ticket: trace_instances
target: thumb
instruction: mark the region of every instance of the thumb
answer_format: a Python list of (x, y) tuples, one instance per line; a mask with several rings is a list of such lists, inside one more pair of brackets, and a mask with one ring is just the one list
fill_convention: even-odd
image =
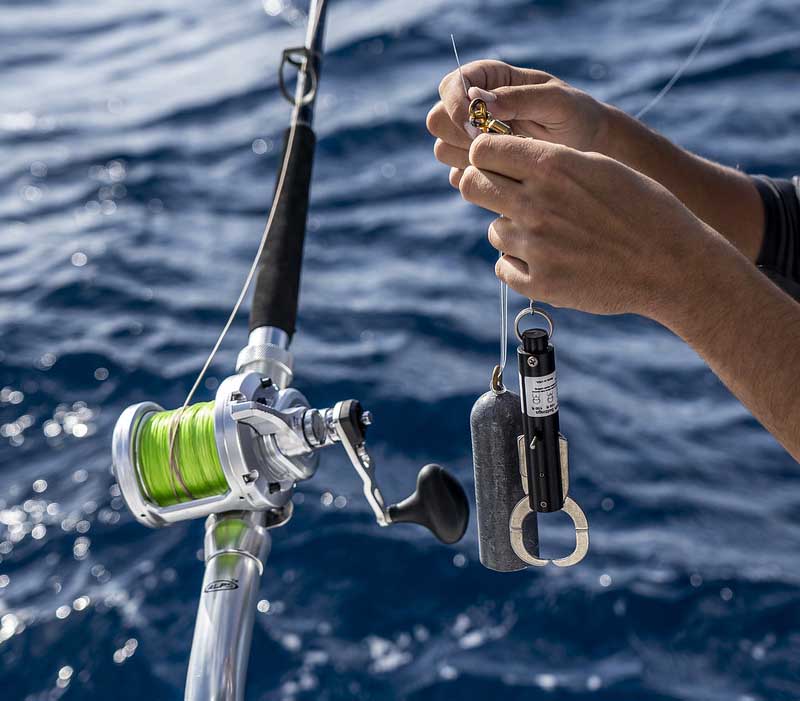
[(485, 100), (489, 109), (495, 118), (506, 121), (521, 120), (530, 120), (546, 126), (549, 121), (564, 121), (563, 109), (569, 101), (569, 95), (565, 87), (556, 83), (545, 83), (533, 85), (500, 87), (489, 92), (475, 88), (470, 88), (470, 98), (480, 97)]

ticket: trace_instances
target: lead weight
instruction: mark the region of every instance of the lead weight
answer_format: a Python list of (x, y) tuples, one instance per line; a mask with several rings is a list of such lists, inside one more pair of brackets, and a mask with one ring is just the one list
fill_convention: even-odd
[[(519, 396), (508, 390), (499, 394), (489, 391), (480, 397), (473, 406), (470, 417), (475, 483), (480, 562), (487, 568), (501, 572), (511, 572), (523, 569), (527, 566), (513, 551), (510, 540), (509, 523), (513, 509), (519, 501), (525, 497), (521, 476), (517, 442), (523, 430)], [(528, 553), (538, 553), (538, 533), (535, 513), (524, 521), (523, 539)]]

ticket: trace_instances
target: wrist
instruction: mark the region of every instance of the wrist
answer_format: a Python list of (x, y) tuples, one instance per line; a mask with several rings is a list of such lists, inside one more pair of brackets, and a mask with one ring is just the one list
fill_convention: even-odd
[(629, 166), (635, 165), (631, 162), (632, 153), (637, 150), (636, 141), (642, 141), (636, 134), (636, 126), (641, 126), (628, 115), (612, 105), (604, 103), (599, 103), (601, 108), (601, 116), (599, 120), (599, 127), (597, 137), (597, 151)]
[(688, 237), (680, 253), (672, 255), (668, 264), (660, 266), (660, 286), (652, 312), (648, 315), (691, 344), (696, 338), (713, 332), (713, 327), (722, 319), (743, 286), (747, 288), (747, 280), (754, 275), (761, 275), (738, 250), (719, 234), (704, 223), (698, 220), (698, 229), (694, 236)]
[(698, 176), (697, 170), (700, 160), (651, 129), (635, 118), (614, 106), (603, 104), (605, 111), (605, 129), (606, 135), (603, 153), (652, 178), (680, 197), (678, 188), (674, 187), (674, 175), (671, 170), (677, 163), (680, 167), (678, 175), (685, 178), (690, 173), (693, 179)]
[(751, 179), (743, 173), (707, 160), (676, 145), (627, 114), (611, 106), (606, 106), (606, 141), (603, 153), (654, 179), (668, 189), (696, 215), (729, 241), (751, 261), (755, 260), (760, 250), (764, 228), (764, 212), (761, 197)]

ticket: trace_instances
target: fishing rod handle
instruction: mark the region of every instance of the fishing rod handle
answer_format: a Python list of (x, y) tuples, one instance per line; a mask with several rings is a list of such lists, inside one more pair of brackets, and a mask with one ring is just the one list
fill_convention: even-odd
[(524, 437), (524, 446), (527, 468), (528, 496), (531, 510), (543, 513), (559, 511), (563, 508), (566, 492), (562, 472), (559, 432), (559, 412), (555, 352), (547, 330), (535, 328), (524, 331), (521, 336), (522, 344), (518, 349), (518, 356)]
[(263, 327), (273, 327), (283, 330), (290, 338), (295, 330), (299, 293), (303, 251), (310, 192), (314, 151), (316, 139), (313, 129), (306, 124), (299, 123), (294, 126), (294, 143), (290, 145), (291, 127), (285, 131), (283, 155), (279, 162), (283, 162), (287, 149), (291, 147), (291, 158), (288, 164), (284, 184), (278, 202), (272, 227), (258, 263), (249, 325), (250, 331)]

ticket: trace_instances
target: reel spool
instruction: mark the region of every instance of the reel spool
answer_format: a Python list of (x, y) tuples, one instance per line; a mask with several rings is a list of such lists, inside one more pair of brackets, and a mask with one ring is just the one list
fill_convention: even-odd
[(168, 412), (154, 402), (144, 402), (127, 408), (120, 416), (113, 434), (113, 469), (126, 503), (133, 514), (143, 524), (153, 527), (230, 510), (257, 510), (280, 509), (290, 500), (296, 482), (312, 477), (318, 465), (318, 455), (310, 441), (326, 442), (326, 432), (321, 413), (312, 409), (304, 396), (295, 389), (279, 389), (255, 372), (228, 377), (219, 387), (214, 402), (188, 406), (180, 420), (175, 435), (172, 463), (169, 456), (169, 443), (178, 411)]

